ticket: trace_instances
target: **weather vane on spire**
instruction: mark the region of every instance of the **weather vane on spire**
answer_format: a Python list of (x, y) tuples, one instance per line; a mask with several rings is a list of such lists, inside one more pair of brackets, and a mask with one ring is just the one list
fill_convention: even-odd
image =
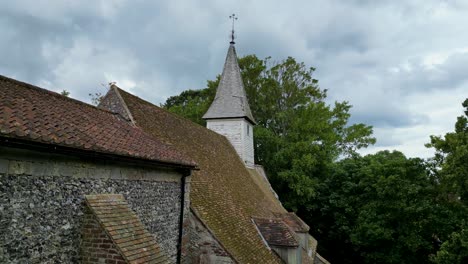
[(232, 25), (231, 38), (231, 42), (229, 43), (234, 44), (235, 44), (234, 39), (235, 39), (234, 30), (234, 21), (238, 19), (235, 14), (233, 14), (228, 17), (231, 19), (232, 19)]

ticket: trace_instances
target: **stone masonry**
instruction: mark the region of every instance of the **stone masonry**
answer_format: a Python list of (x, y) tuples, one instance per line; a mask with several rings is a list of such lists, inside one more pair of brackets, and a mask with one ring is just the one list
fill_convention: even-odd
[[(84, 220), (84, 195), (111, 193), (124, 195), (129, 204), (169, 258), (171, 263), (176, 263), (181, 204), (181, 173), (174, 170), (136, 166), (108, 161), (101, 161), (47, 153), (0, 147), (0, 263), (80, 263), (81, 226)], [(184, 199), (188, 199), (187, 193)]]

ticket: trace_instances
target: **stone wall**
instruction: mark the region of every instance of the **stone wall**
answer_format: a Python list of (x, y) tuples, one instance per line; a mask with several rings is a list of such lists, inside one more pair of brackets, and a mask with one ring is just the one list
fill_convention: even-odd
[(79, 252), (81, 240), (80, 232), (83, 219), (84, 195), (89, 194), (110, 193), (123, 194), (148, 230), (155, 238), (172, 262), (176, 263), (179, 230), (181, 195), (181, 173), (173, 170), (144, 167), (112, 162), (100, 162), (87, 159), (0, 147), (0, 263), (75, 263), (80, 261)]
[(204, 225), (194, 211), (190, 211), (189, 222), (188, 228), (186, 229), (188, 233), (188, 246), (186, 251), (184, 251), (183, 258), (183, 263), (186, 264), (211, 263), (223, 264), (236, 263), (230, 255), (213, 235), (211, 231)]

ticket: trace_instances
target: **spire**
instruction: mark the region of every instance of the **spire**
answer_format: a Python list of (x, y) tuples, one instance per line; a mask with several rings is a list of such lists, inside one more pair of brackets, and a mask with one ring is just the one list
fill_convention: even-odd
[(207, 112), (203, 117), (205, 119), (219, 119), (243, 117), (253, 124), (255, 124), (255, 121), (252, 115), (248, 102), (242, 79), (235, 49), (233, 40), (229, 47), (223, 71), (215, 98)]

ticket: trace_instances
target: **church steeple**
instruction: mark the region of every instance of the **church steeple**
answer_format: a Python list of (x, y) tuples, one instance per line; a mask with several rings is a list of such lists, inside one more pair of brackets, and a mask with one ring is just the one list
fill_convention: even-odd
[[(244, 87), (234, 45), (234, 27), (231, 32), (231, 40), (223, 70), (219, 85), (217, 89), (216, 95), (210, 107), (203, 117), (207, 122), (207, 128), (225, 136), (233, 146), (241, 159), (247, 167), (254, 168), (254, 162), (253, 127), (256, 124), (250, 109), (246, 93)], [(234, 14), (230, 18), (234, 20), (237, 19)]]
[(244, 87), (240, 71), (240, 68), (238, 64), (236, 52), (233, 41), (231, 41), (228, 51), (222, 74), (215, 98), (207, 112), (203, 117), (205, 119), (236, 118), (243, 117), (253, 124), (255, 124), (255, 121), (251, 112), (250, 108)]

